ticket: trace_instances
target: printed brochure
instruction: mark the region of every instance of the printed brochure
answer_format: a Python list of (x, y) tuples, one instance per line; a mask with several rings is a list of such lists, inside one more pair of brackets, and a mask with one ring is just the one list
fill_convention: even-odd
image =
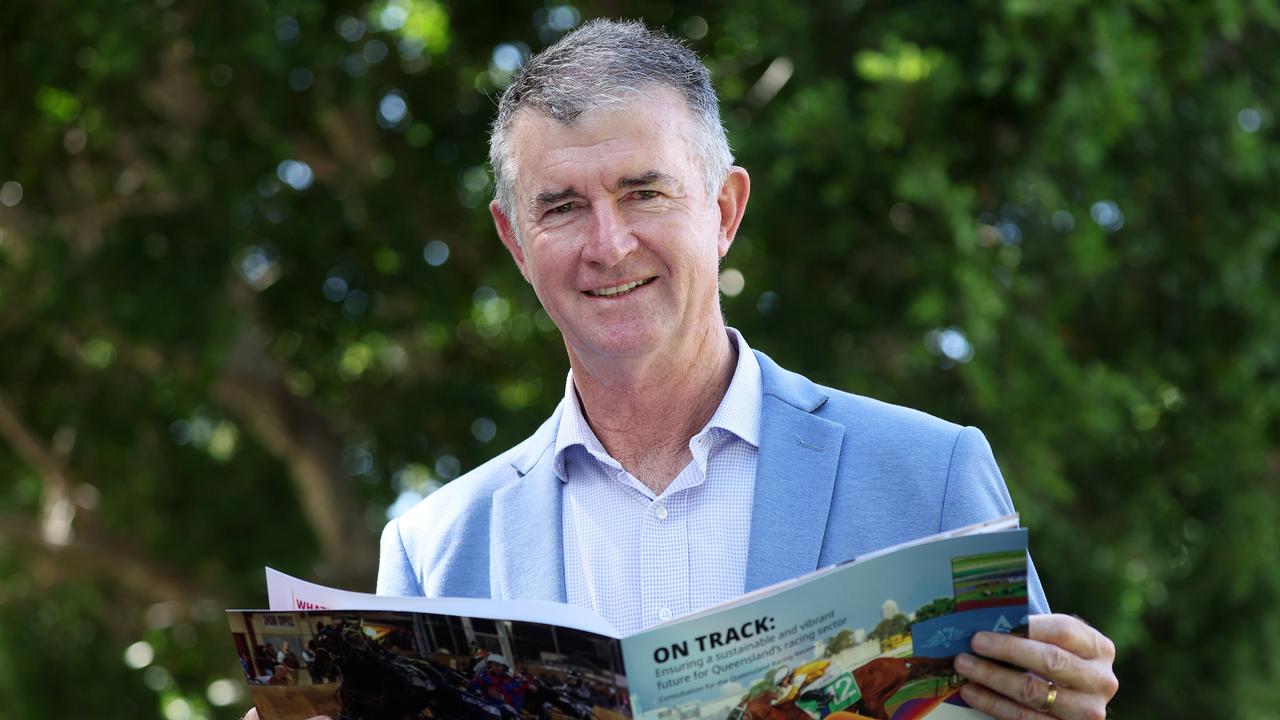
[(431, 718), (449, 720), (888, 720), (986, 717), (964, 705), (952, 661), (978, 630), (1026, 634), (1028, 607), (1026, 533), (1012, 516), (891, 548), (754, 592), (737, 599), (624, 637), (591, 612), (561, 604), (480, 599), (386, 597), (331, 589), (267, 569), (270, 610), (228, 610), (231, 630), (254, 702), (263, 720), (305, 720), (319, 714), (340, 720)]

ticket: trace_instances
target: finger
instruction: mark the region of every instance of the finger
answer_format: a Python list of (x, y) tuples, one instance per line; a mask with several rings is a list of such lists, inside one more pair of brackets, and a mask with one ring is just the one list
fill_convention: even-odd
[(1062, 647), (1085, 659), (1099, 659), (1110, 661), (1115, 659), (1115, 647), (1111, 640), (1079, 618), (1069, 615), (1056, 614), (1052, 615), (1034, 615), (1029, 618), (1029, 634), (1030, 638)]
[(1107, 684), (1105, 675), (1109, 673), (1109, 664), (1101, 661), (1088, 661), (1059, 646), (1035, 640), (999, 633), (981, 632), (975, 634), (971, 642), (973, 652), (992, 659), (1005, 661), (1062, 685), (1085, 691), (1102, 690)]
[[(960, 689), (961, 697), (973, 708), (988, 715), (997, 720), (1044, 720), (1046, 714), (1016, 702), (987, 688), (973, 684), (966, 684)], [(1058, 710), (1055, 702), (1055, 715)]]
[[(1039, 712), (1048, 699), (1052, 685), (1046, 680), (1030, 673), (1008, 669), (989, 661), (962, 653), (955, 658), (956, 671), (971, 682), (986, 688), (1025, 707)], [(1052, 714), (1061, 718), (1074, 718), (1089, 717), (1084, 711), (1086, 703), (1079, 693), (1059, 685), (1052, 706)]]

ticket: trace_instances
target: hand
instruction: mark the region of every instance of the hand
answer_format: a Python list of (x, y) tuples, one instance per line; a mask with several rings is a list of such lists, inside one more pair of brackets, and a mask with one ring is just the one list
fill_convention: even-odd
[[(1066, 720), (1104, 720), (1107, 704), (1119, 689), (1112, 667), (1116, 651), (1112, 641), (1076, 617), (1056, 614), (1030, 616), (1029, 638), (989, 632), (978, 632), (971, 641), (974, 652), (991, 659), (1005, 661), (1029, 671), (1012, 670), (985, 659), (966, 654), (956, 656), (955, 667), (958, 673), (971, 681), (962, 688), (961, 695), (969, 705), (1000, 720), (1030, 720), (1044, 718), (1046, 714)], [(1052, 690), (1057, 690), (1052, 703), (1047, 702)]]

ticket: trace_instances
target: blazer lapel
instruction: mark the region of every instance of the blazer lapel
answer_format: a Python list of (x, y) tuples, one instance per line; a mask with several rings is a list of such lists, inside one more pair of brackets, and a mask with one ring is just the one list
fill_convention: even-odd
[(524, 445), (511, 464), (520, 478), (494, 492), (490, 530), (490, 591), (493, 598), (567, 602), (563, 563), (562, 508), (561, 482), (553, 470), (554, 442), (560, 416), (560, 408)]
[(823, 542), (844, 434), (844, 426), (812, 414), (826, 402), (827, 394), (823, 389), (801, 376), (782, 369), (766, 356), (757, 352), (762, 377), (761, 440), (758, 456), (747, 561), (745, 590), (750, 591), (815, 570)]

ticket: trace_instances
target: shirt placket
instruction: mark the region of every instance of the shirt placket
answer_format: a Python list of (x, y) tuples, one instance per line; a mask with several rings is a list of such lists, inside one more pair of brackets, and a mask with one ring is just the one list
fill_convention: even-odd
[(687, 520), (677, 500), (669, 494), (651, 501), (644, 511), (641, 533), (641, 589), (643, 626), (649, 627), (687, 613), (689, 609), (689, 556)]

